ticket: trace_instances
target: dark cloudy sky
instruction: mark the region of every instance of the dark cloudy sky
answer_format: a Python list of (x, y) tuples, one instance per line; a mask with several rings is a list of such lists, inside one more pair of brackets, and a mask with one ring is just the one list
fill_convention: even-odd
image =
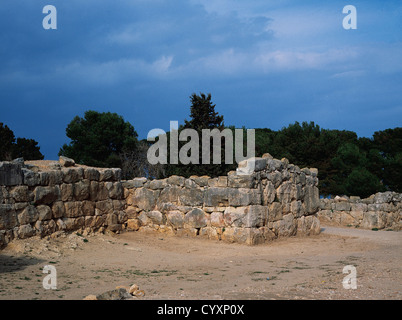
[[(189, 96), (193, 93), (211, 93), (218, 112), (224, 116), (225, 124), (238, 127), (279, 129), (297, 121), (314, 121), (323, 128), (353, 130), (360, 136), (371, 136), (375, 131), (402, 126), (402, 1), (370, 1), (222, 0), (107, 0), (0, 0), (0, 121), (8, 125), (18, 137), (32, 138), (37, 140), (46, 159), (55, 159), (62, 144), (69, 141), (65, 134), (65, 128), (75, 115), (83, 116), (85, 110), (109, 111), (118, 113), (133, 125), (142, 139), (153, 128), (169, 129), (169, 121), (177, 120), (181, 124), (189, 115)], [(342, 26), (343, 6), (353, 4), (357, 10), (357, 30), (345, 30)], [(46, 30), (42, 28), (43, 7), (50, 4), (57, 8), (57, 30)]]

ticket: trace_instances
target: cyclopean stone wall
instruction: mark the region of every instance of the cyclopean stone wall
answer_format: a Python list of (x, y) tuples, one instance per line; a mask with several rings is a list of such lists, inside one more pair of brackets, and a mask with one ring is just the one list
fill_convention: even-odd
[(0, 247), (15, 238), (25, 238), (35, 235), (45, 236), (61, 231), (72, 231), (79, 230), (87, 232), (102, 230), (108, 228), (114, 231), (122, 230), (123, 223), (126, 221), (124, 193), (121, 181), (121, 169), (100, 169), (76, 165), (72, 162), (64, 161), (62, 157), (60, 162), (52, 161), (29, 162), (17, 161), (0, 163)]
[(333, 199), (320, 199), (320, 210), (317, 214), (322, 222), (333, 222), (340, 225), (359, 227), (366, 229), (383, 229), (402, 230), (402, 194), (394, 192), (385, 192), (383, 193), (377, 193), (367, 198), (363, 199), (353, 196), (349, 198), (345, 196), (341, 197), (338, 196)]
[(317, 214), (320, 205), (317, 185), (318, 181), (316, 169), (300, 168), (289, 163), (287, 159), (277, 160), (267, 154), (262, 158), (254, 158), (241, 162), (236, 172), (231, 172), (226, 176), (215, 178), (193, 176), (189, 178), (174, 176), (160, 180), (148, 180), (144, 178), (121, 181), (121, 169), (110, 169), (94, 168), (75, 164), (73, 160), (60, 157), (60, 161), (49, 161), (25, 162), (21, 160), (0, 163), (0, 247), (15, 238), (24, 238), (36, 235), (46, 236), (65, 231), (79, 231), (84, 233), (109, 230), (113, 232), (119, 232), (123, 230), (146, 232), (161, 232), (174, 235), (198, 236), (227, 241), (254, 244), (262, 243), (280, 237), (317, 234), (321, 231)]
[[(288, 163), (287, 159), (277, 160), (267, 154), (264, 158), (254, 158), (241, 162), (236, 172), (231, 172), (227, 175), (216, 178), (193, 176), (189, 178), (174, 176), (160, 180), (150, 180), (139, 178), (123, 182), (127, 207), (127, 229), (146, 232), (155, 231), (170, 234), (204, 237), (214, 239), (251, 244), (257, 244), (280, 237), (315, 234), (320, 232), (319, 220), (316, 215), (319, 207), (317, 169), (301, 169), (294, 165)], [(254, 164), (254, 170), (250, 169), (250, 163)]]

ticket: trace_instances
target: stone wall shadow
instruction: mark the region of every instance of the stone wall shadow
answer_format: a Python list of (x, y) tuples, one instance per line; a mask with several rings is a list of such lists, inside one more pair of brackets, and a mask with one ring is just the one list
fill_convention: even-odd
[(32, 257), (22, 256), (16, 256), (4, 254), (0, 252), (0, 274), (4, 273), (13, 272), (19, 271), (24, 269), (29, 266), (41, 263), (45, 261), (45, 260), (40, 259)]

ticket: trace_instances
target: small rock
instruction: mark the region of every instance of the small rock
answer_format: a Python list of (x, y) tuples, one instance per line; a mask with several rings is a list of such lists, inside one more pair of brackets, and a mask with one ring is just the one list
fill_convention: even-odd
[(120, 289), (111, 290), (97, 296), (96, 295), (97, 300), (131, 300), (132, 298), (132, 296), (128, 293), (126, 289), (122, 288), (118, 288)]
[(83, 300), (98, 300), (96, 296), (97, 295), (90, 295), (86, 296)]
[(137, 297), (141, 297), (145, 296), (145, 294), (144, 290), (137, 290), (133, 292), (133, 296)]
[(128, 292), (131, 294), (135, 293), (134, 292), (139, 290), (139, 286), (135, 284), (134, 284), (129, 288)]
[(70, 167), (75, 165), (75, 161), (74, 160), (67, 157), (61, 156), (59, 157), (59, 161), (61, 165), (61, 166), (68, 167)]

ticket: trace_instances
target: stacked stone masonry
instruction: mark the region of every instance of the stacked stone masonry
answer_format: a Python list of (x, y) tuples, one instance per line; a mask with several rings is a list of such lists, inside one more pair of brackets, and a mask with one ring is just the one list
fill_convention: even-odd
[[(316, 214), (319, 208), (317, 169), (302, 169), (288, 163), (287, 159), (277, 160), (266, 154), (264, 158), (253, 158), (240, 163), (237, 172), (231, 172), (227, 175), (216, 178), (193, 176), (189, 178), (174, 176), (160, 180), (149, 180), (141, 178), (123, 182), (127, 207), (126, 212), (128, 216), (127, 225), (128, 230), (155, 231), (170, 234), (205, 237), (212, 239), (251, 244), (257, 244), (280, 237), (315, 234), (320, 232), (319, 221)], [(249, 170), (251, 162), (253, 169)]]
[(287, 159), (277, 160), (268, 154), (260, 158), (252, 158), (239, 163), (238, 171), (216, 178), (193, 176), (189, 178), (174, 176), (159, 180), (151, 180), (143, 178), (121, 181), (121, 169), (107, 169), (87, 167), (75, 164), (73, 160), (62, 158), (58, 161), (25, 162), (21, 160), (0, 163), (0, 247), (15, 238), (24, 238), (36, 235), (46, 236), (65, 231), (77, 231), (84, 233), (109, 230), (113, 232), (123, 231), (160, 232), (173, 235), (201, 237), (250, 244), (259, 244), (280, 237), (317, 234), (321, 231), (317, 212), (320, 206), (317, 173), (316, 169), (300, 168), (289, 163)]
[(98, 231), (107, 228), (113, 231), (120, 231), (127, 218), (125, 208), (124, 191), (122, 187), (120, 169), (100, 169), (74, 165), (68, 167), (62, 166), (58, 161), (47, 162), (44, 167), (29, 164), (21, 162), (0, 162), (0, 247), (15, 238), (25, 238), (35, 235), (45, 236), (62, 231), (68, 232), (78, 230), (85, 232)]
[(341, 197), (338, 196), (333, 199), (321, 199), (320, 204), (320, 210), (318, 213), (319, 217), (322, 222), (332, 222), (340, 225), (354, 227), (360, 227), (364, 229), (377, 229), (402, 230), (402, 193), (390, 192), (377, 193), (365, 199), (360, 199), (360, 197), (353, 196), (349, 198), (345, 196)]

